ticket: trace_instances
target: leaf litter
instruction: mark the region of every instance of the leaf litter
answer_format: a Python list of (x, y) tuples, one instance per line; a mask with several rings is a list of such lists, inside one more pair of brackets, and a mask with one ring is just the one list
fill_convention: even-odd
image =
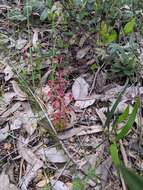
[[(88, 165), (95, 167), (97, 177), (100, 177), (100, 180), (94, 176), (88, 182), (88, 189), (105, 189), (106, 185), (111, 189), (115, 189), (113, 179), (117, 182), (119, 181), (111, 162), (107, 149), (106, 136), (102, 127), (106, 121), (107, 107), (111, 108), (118, 95), (123, 88), (122, 84), (115, 81), (110, 84), (107, 77), (108, 71), (103, 69), (99, 73), (97, 67), (101, 67), (97, 57), (100, 57), (102, 63), (104, 57), (108, 58), (105, 48), (95, 47), (94, 35), (85, 33), (82, 31), (81, 35), (75, 33), (71, 34), (64, 34), (54, 33), (56, 41), (60, 41), (62, 51), (52, 50), (51, 35), (52, 30), (44, 26), (39, 26), (30, 28), (32, 36), (30, 40), (26, 30), (17, 32), (10, 28), (11, 34), (15, 33), (15, 38), (4, 35), (4, 44), (8, 44), (7, 49), (11, 51), (9, 61), (13, 64), (11, 59), (15, 58), (15, 63), (12, 67), (2, 58), (4, 65), (0, 70), (0, 82), (2, 81), (2, 99), (3, 103), (0, 103), (0, 144), (2, 151), (0, 157), (4, 162), (2, 165), (8, 162), (16, 163), (16, 169), (14, 169), (13, 182), (1, 167), (0, 182), (0, 189), (20, 189), (24, 190), (44, 187), (48, 184), (52, 185), (54, 190), (72, 190), (72, 180), (76, 177), (74, 167), (77, 167), (80, 174), (81, 181), (84, 181), (85, 177), (83, 173), (88, 172)], [(28, 81), (34, 93), (44, 108), (50, 119), (54, 124), (57, 131), (57, 136), (61, 143), (65, 144), (65, 150), (61, 149), (58, 143), (51, 139), (48, 126), (42, 112), (42, 117), (38, 116), (40, 111), (35, 110), (35, 107), (31, 104), (31, 100), (20, 86), (18, 82), (16, 74), (13, 70), (14, 65), (19, 74), (21, 71), (27, 69), (28, 73)], [(137, 94), (143, 95), (143, 86), (129, 86), (126, 90), (115, 112), (115, 115), (122, 114), (127, 106), (130, 105), (130, 113), (132, 112), (134, 100)], [(53, 4), (51, 9), (52, 13), (57, 14), (58, 18), (57, 25), (62, 23), (63, 8), (59, 1)], [(132, 144), (132, 140), (127, 138), (123, 145), (126, 148), (128, 157), (132, 159), (136, 159), (138, 149), (133, 147), (128, 148), (128, 144)], [(30, 76), (34, 74), (38, 71), (42, 76), (37, 75), (35, 80), (40, 80), (40, 85), (35, 90)], [(34, 184), (40, 170), (44, 173), (44, 177)], [(67, 61), (73, 64), (68, 67), (62, 68), (62, 63)], [(135, 134), (131, 131), (128, 137), (137, 138), (137, 131)], [(71, 46), (62, 48), (62, 40)], [(8, 5), (0, 5), (0, 7), (8, 8), (12, 4), (8, 1)], [(49, 57), (44, 60), (44, 53), (49, 52)], [(33, 18), (39, 15), (36, 11), (31, 14)], [(134, 164), (139, 169), (139, 163), (141, 160), (139, 157), (139, 161)], [(64, 171), (68, 171), (71, 175), (68, 176), (64, 175)], [(29, 65), (29, 59), (33, 59), (33, 65)], [(54, 75), (55, 83), (49, 83)], [(55, 53), (54, 58), (50, 58), (51, 54)], [(53, 62), (58, 65), (55, 70)], [(1, 79), (1, 76), (4, 76), (4, 83)], [(19, 10), (22, 6), (19, 1)], [(139, 61), (142, 63), (142, 54)], [(69, 154), (71, 159), (69, 166)], [(91, 76), (86, 78), (87, 73)], [(41, 61), (40, 53), (43, 57)], [(140, 123), (136, 119), (136, 124)], [(69, 182), (70, 187), (66, 186)], [(77, 164), (73, 166), (72, 162)], [(41, 64), (40, 69), (37, 67)], [(79, 70), (76, 68), (84, 68)], [(29, 48), (32, 53), (29, 53)], [(26, 77), (24, 72), (23, 77)], [(57, 177), (56, 173), (60, 174)], [(47, 180), (47, 175), (50, 176)]]

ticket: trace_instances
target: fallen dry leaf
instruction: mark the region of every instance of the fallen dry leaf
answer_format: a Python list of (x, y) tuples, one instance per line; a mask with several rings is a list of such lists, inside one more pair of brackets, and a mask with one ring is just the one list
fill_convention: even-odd
[(49, 185), (49, 180), (48, 179), (44, 179), (40, 181), (35, 185), (40, 188), (41, 188), (47, 185), (48, 183)]
[(32, 43), (33, 47), (35, 47), (36, 48), (38, 44), (38, 31), (39, 33), (38, 29), (35, 29), (34, 32), (32, 39)]
[(85, 58), (84, 57), (88, 52), (90, 50), (90, 46), (88, 46), (86, 47), (81, 49), (77, 52), (76, 57), (77, 61), (79, 59)]
[(14, 74), (10, 66), (8, 65), (7, 65), (4, 70), (3, 73), (4, 71), (5, 77), (5, 81), (6, 81), (10, 80), (13, 76)]
[(96, 99), (88, 99), (88, 95), (89, 85), (85, 80), (83, 77), (78, 77), (75, 81), (72, 87), (72, 93), (75, 100), (77, 100), (74, 105), (76, 107), (79, 109), (83, 109), (88, 107), (94, 104), (95, 100)]
[(14, 92), (6, 92), (3, 97), (4, 99), (4, 103), (5, 101), (8, 106), (12, 101), (13, 101), (17, 94)]
[[(77, 107), (79, 109), (84, 109), (94, 104), (95, 100), (96, 99), (91, 99), (87, 100), (83, 100), (79, 101), (81, 100), (75, 102), (74, 107)], [(86, 98), (88, 98), (87, 96)]]
[[(37, 125), (37, 120), (33, 112), (29, 103), (25, 102), (16, 102), (15, 104), (1, 115), (1, 117), (7, 118), (10, 117), (8, 120), (10, 120), (10, 130), (13, 130), (18, 129), (22, 127), (25, 128), (26, 131), (31, 135), (33, 134), (36, 129)], [(19, 110), (20, 106), (22, 110)]]
[(19, 182), (21, 190), (27, 190), (27, 188), (30, 182), (36, 177), (38, 170), (39, 169), (42, 167), (43, 167), (43, 162), (38, 158), (36, 156), (30, 149), (26, 147), (26, 143), (25, 139), (21, 136), (20, 135), (17, 145), (18, 151), (21, 157), (28, 163), (27, 166), (25, 175), (21, 178), (20, 182)]
[[(32, 135), (36, 129), (37, 127), (37, 120), (33, 112), (29, 103), (22, 104), (24, 105), (24, 112), (21, 112), (21, 118), (23, 125), (23, 126), (30, 135)], [(18, 118), (18, 115), (17, 116)]]
[(0, 142), (4, 141), (8, 136), (9, 134), (9, 128), (8, 123), (4, 128), (0, 129)]
[(101, 109), (96, 109), (96, 112), (102, 123), (103, 125), (105, 123), (106, 119), (106, 117), (104, 113)]
[(61, 181), (52, 179), (51, 182), (51, 184), (53, 188), (51, 189), (56, 190), (69, 190), (69, 188)]
[(74, 82), (72, 88), (72, 93), (75, 100), (81, 99), (86, 97), (88, 94), (89, 85), (88, 84), (83, 77), (78, 77)]
[(112, 164), (112, 162), (111, 158), (107, 158), (103, 163), (96, 168), (96, 173), (99, 177), (100, 175), (101, 180), (101, 184), (102, 188), (100, 189), (105, 189), (105, 188), (107, 181), (108, 177), (110, 168)]
[(64, 150), (59, 150), (54, 147), (48, 148), (43, 147), (41, 148), (36, 151), (36, 155), (38, 155), (43, 161), (47, 160), (48, 162), (55, 163), (65, 163), (67, 160), (65, 155), (63, 151)]
[(14, 92), (15, 92), (18, 97), (19, 98), (21, 99), (18, 99), (22, 101), (26, 100), (27, 95), (26, 97), (26, 95), (20, 88), (16, 81), (12, 80), (14, 81), (11, 81), (11, 83), (13, 87)]
[(16, 43), (15, 48), (19, 50), (22, 50), (20, 49), (24, 48), (25, 44), (26, 46), (27, 40), (23, 39), (22, 40), (21, 38), (17, 40)]
[(4, 170), (0, 175), (0, 190), (18, 190), (18, 189), (14, 184), (10, 183), (10, 181), (8, 175), (4, 173)]
[(14, 122), (13, 120), (10, 126), (10, 130), (15, 130), (19, 129), (23, 127), (23, 122), (22, 124), (21, 118), (16, 118), (15, 120), (14, 118)]
[(62, 140), (70, 138), (76, 135), (76, 136), (80, 136), (92, 134), (102, 132), (103, 130), (102, 126), (100, 125), (87, 126), (81, 125), (83, 126), (79, 126), (78, 128), (73, 128), (68, 130), (61, 133), (59, 133), (58, 137)]
[(107, 78), (106, 74), (101, 71), (98, 73), (97, 74), (97, 75), (94, 88), (96, 92), (97, 93), (101, 93), (103, 90), (106, 83), (106, 76)]

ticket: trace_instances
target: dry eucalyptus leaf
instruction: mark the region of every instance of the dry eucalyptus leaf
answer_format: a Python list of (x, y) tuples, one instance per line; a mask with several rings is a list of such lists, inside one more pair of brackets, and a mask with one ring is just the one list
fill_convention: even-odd
[(41, 167), (43, 166), (43, 162), (38, 158), (36, 156), (30, 149), (26, 147), (25, 143), (25, 139), (24, 138), (20, 136), (17, 144), (18, 149), (19, 153), (25, 161), (27, 161), (31, 166), (32, 164), (35, 168), (39, 168), (39, 166)]
[[(13, 119), (11, 119), (12, 123), (10, 124), (12, 124), (12, 128), (16, 128), (16, 127), (20, 128), (21, 125), (28, 133), (28, 134), (32, 135), (36, 129), (37, 125), (37, 121), (36, 117), (33, 112), (29, 103), (25, 102), (26, 103), (22, 102), (22, 108), (21, 112), (20, 110), (12, 114), (14, 115)], [(19, 120), (20, 117), (21, 123)], [(16, 105), (18, 103), (17, 101)]]
[(6, 81), (10, 80), (13, 76), (14, 74), (10, 66), (8, 65), (7, 65), (4, 70), (3, 73), (4, 71), (5, 77), (5, 81)]
[(20, 190), (28, 190), (29, 188), (28, 189), (29, 183), (33, 180), (34, 180), (38, 173), (38, 169), (42, 167), (43, 165), (39, 163), (34, 163), (37, 164), (33, 166), (33, 164), (31, 167), (31, 164), (27, 164), (27, 166), (25, 174), (21, 179), (19, 182)]
[[(83, 100), (90, 99), (92, 99), (104, 101), (109, 101), (113, 102), (118, 96), (121, 91), (123, 90), (124, 86), (117, 85), (115, 86), (114, 87), (110, 89), (105, 91), (105, 94), (93, 94), (89, 97), (83, 98)], [(123, 101), (133, 100), (133, 99), (137, 94), (138, 90), (139, 91), (141, 96), (143, 96), (143, 87), (128, 87), (123, 95), (122, 100)]]
[(32, 40), (32, 44), (34, 48), (35, 47), (36, 48), (38, 44), (38, 29), (35, 29), (34, 32)]
[(21, 102), (16, 102), (16, 103), (12, 105), (12, 107), (5, 111), (2, 115), (2, 117), (6, 117), (5, 118), (10, 116), (10, 115), (15, 113), (13, 112), (15, 112), (20, 108), (21, 104)]
[(80, 77), (78, 77), (74, 82), (72, 88), (72, 93), (75, 100), (81, 99), (86, 97), (88, 94), (89, 85), (88, 84), (85, 80), (84, 78)]
[(4, 99), (4, 103), (5, 101), (8, 106), (13, 100), (14, 100), (17, 95), (15, 92), (6, 92), (3, 97)]
[(26, 97), (27, 97), (25, 93), (21, 90), (16, 81), (12, 80), (14, 81), (11, 81), (11, 83), (13, 87), (13, 89), (16, 94), (19, 98), (22, 98), (20, 99), (24, 101), (25, 99), (26, 101)]
[(25, 44), (26, 46), (27, 40), (23, 39), (18, 39), (16, 42), (15, 48), (19, 50), (22, 50), (20, 49), (24, 48)]
[(65, 131), (61, 133), (59, 133), (58, 137), (62, 140), (70, 138), (74, 136), (81, 136), (91, 134), (102, 132), (103, 130), (102, 126), (100, 125), (86, 126), (82, 125), (82, 126), (77, 127), (79, 128), (74, 128), (70, 129), (67, 131)]
[(32, 135), (36, 129), (37, 127), (37, 119), (36, 119), (34, 114), (33, 113), (31, 109), (30, 109), (26, 111), (22, 114), (21, 112), (21, 117), (22, 115), (21, 119), (23, 123), (23, 126), (30, 135)]
[(8, 175), (6, 175), (3, 171), (0, 175), (0, 190), (18, 190), (18, 189), (14, 184), (10, 183)]
[(76, 57), (77, 61), (79, 59), (85, 58), (84, 57), (88, 52), (90, 50), (90, 46), (88, 46), (86, 47), (81, 49), (77, 52)]
[(48, 179), (44, 179), (40, 181), (35, 185), (40, 188), (41, 188), (47, 185), (48, 183), (49, 185), (49, 180)]
[(75, 102), (74, 106), (80, 109), (84, 109), (94, 104), (95, 100), (96, 99), (92, 99), (90, 100), (83, 100), (79, 101), (81, 100)]
[(11, 123), (10, 128), (10, 130), (15, 130), (19, 129), (23, 127), (23, 122), (22, 124), (21, 118), (17, 118)]
[(48, 162), (55, 163), (65, 163), (67, 160), (65, 155), (63, 151), (64, 150), (59, 150), (54, 147), (50, 148), (45, 148), (43, 147), (41, 148), (36, 151), (36, 155), (38, 155), (43, 161), (47, 160)]
[(94, 98), (92, 99), (88, 99), (88, 95), (89, 85), (85, 80), (84, 78), (80, 77), (78, 77), (75, 81), (72, 87), (72, 93), (75, 100), (77, 100), (74, 105), (76, 107), (80, 109), (83, 109), (88, 107), (94, 104), (95, 100)]
[(105, 123), (106, 119), (106, 117), (103, 111), (101, 110), (103, 109), (96, 109), (96, 112), (102, 123), (103, 125)]
[(96, 93), (101, 93), (103, 90), (106, 83), (106, 74), (101, 71), (101, 72), (98, 73), (97, 76), (95, 84), (95, 88), (94, 86)]
[(4, 128), (0, 129), (0, 142), (1, 142), (7, 138), (8, 137), (9, 127), (7, 124)]
[(103, 131), (103, 129), (101, 125), (91, 125), (93, 126), (89, 126), (85, 128), (85, 127), (83, 127), (84, 129), (77, 134), (77, 136), (80, 136), (93, 134), (98, 133)]
[(110, 168), (112, 164), (112, 162), (111, 158), (107, 158), (102, 164), (97, 167), (96, 172), (97, 175), (100, 176), (101, 180), (101, 183), (102, 189), (105, 189), (109, 173)]
[(5, 117), (0, 116), (0, 126), (2, 126), (8, 119)]
[(43, 162), (38, 158), (36, 156), (30, 149), (26, 147), (25, 140), (24, 138), (20, 136), (17, 145), (18, 150), (21, 157), (28, 163), (27, 166), (25, 175), (21, 178), (20, 182), (19, 182), (21, 190), (27, 190), (27, 188), (30, 182), (36, 177), (38, 171), (42, 166), (43, 168)]
[(53, 188), (53, 190), (69, 190), (69, 188), (61, 181), (52, 179), (51, 182), (51, 184)]

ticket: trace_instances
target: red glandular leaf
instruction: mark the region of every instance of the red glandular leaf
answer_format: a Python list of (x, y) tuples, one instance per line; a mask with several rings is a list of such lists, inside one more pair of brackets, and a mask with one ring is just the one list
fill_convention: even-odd
[(53, 101), (52, 104), (53, 108), (58, 109), (62, 108), (61, 107), (61, 104), (59, 100), (58, 101), (57, 99)]

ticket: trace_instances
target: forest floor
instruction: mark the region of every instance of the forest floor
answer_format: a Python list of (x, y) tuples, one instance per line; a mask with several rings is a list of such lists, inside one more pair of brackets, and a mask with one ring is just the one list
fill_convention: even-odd
[[(143, 115), (142, 111), (143, 81), (143, 45), (142, 32), (143, 14), (139, 0), (127, 4), (115, 0), (107, 1), (85, 0), (49, 1), (29, 0), (25, 1), (19, 0), (8, 1), (0, 0), (0, 7), (0, 149), (0, 190), (112, 190), (119, 190), (136, 189), (135, 173), (139, 175), (143, 175)], [(130, 168), (133, 172), (128, 174), (126, 169), (122, 171), (122, 163), (126, 168)]]

